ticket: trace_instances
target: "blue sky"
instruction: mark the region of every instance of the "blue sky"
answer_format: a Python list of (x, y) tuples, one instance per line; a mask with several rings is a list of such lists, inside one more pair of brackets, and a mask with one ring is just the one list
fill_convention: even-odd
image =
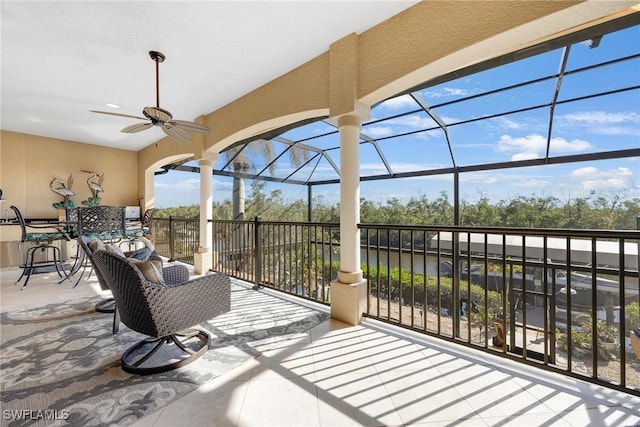
[[(424, 89), (415, 94), (447, 124), (455, 163), (460, 166), (541, 158), (546, 154), (550, 112), (547, 107), (459, 124), (465, 121), (549, 103), (553, 99), (556, 78), (502, 92), (446, 105), (452, 101), (511, 85), (551, 75), (559, 71), (563, 50), (559, 49), (497, 68)], [(575, 70), (618, 58), (640, 53), (640, 27), (635, 27), (604, 36), (597, 48), (591, 49), (584, 43), (572, 45), (555, 111), (550, 143), (550, 157), (640, 148), (640, 89), (584, 99), (576, 102), (562, 102), (586, 96), (640, 85), (640, 58), (579, 72)], [(640, 158), (625, 158), (460, 174), (461, 198), (472, 202), (482, 195), (495, 202), (524, 195), (553, 196), (563, 200), (585, 197), (593, 192), (598, 195), (622, 194), (627, 198), (640, 197)], [(375, 140), (394, 173), (444, 168), (454, 166), (444, 132), (439, 129), (429, 130), (437, 125), (408, 94), (377, 105), (371, 110), (371, 122), (364, 124), (362, 133)], [(361, 183), (361, 196), (381, 204), (394, 197), (404, 202), (415, 196), (438, 197), (442, 190), (453, 196), (453, 175), (441, 175)], [(172, 172), (156, 177), (156, 207), (199, 204), (199, 176), (193, 173)], [(287, 132), (281, 137), (295, 141), (325, 135), (302, 143), (327, 150), (326, 156), (339, 166), (339, 150), (338, 135), (330, 124), (318, 121)], [(338, 174), (327, 159), (318, 157), (292, 177), (299, 180), (338, 179)], [(374, 145), (365, 142), (360, 149), (360, 173), (363, 177), (387, 173)], [(268, 184), (266, 192), (280, 188), (288, 201), (307, 198), (306, 186)], [(231, 179), (214, 175), (214, 201), (231, 199)], [(332, 204), (339, 201), (339, 185), (314, 186), (313, 194)], [(288, 156), (284, 155), (277, 163), (276, 177), (285, 178), (294, 171)], [(250, 157), (257, 172), (264, 167), (264, 159), (254, 152)], [(276, 156), (287, 147), (275, 140), (273, 145)], [(214, 169), (227, 163), (222, 155)]]

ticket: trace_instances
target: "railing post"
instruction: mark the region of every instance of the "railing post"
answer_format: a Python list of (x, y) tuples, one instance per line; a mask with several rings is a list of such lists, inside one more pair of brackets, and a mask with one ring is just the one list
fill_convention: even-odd
[(175, 261), (174, 257), (175, 239), (175, 234), (174, 230), (173, 217), (169, 215), (169, 237), (170, 235), (169, 244), (169, 262), (171, 262)]
[(461, 266), (460, 253), (459, 232), (455, 231), (452, 234), (452, 303), (453, 327), (453, 338), (460, 338), (460, 286)]
[(260, 223), (260, 217), (256, 216), (254, 220), (254, 252), (255, 256), (254, 269), (255, 267), (254, 276), (254, 281), (255, 283), (253, 289), (258, 289), (262, 280), (262, 239), (262, 229)]

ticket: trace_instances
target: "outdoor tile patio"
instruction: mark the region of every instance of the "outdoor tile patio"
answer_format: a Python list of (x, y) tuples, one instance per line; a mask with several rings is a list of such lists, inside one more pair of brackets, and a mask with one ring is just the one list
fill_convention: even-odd
[[(309, 331), (266, 351), (134, 424), (138, 426), (351, 426), (391, 426), (412, 425), (435, 426), (640, 426), (640, 398), (510, 361), (485, 353), (368, 320), (359, 326), (350, 326), (334, 320), (327, 320)], [(42, 274), (34, 276), (25, 291), (13, 285), (20, 272), (14, 268), (0, 269), (1, 279), (1, 311), (5, 312), (102, 294), (95, 279), (84, 280), (74, 289), (70, 283), (57, 284), (57, 274)], [(283, 298), (283, 294), (261, 289)], [(328, 308), (314, 305), (320, 311)]]

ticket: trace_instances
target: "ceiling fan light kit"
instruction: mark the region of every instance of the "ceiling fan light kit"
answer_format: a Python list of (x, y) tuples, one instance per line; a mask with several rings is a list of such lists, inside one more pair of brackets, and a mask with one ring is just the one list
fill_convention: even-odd
[(210, 129), (203, 125), (194, 122), (181, 120), (173, 120), (172, 114), (167, 110), (160, 107), (159, 96), (159, 64), (166, 59), (165, 55), (156, 51), (150, 51), (149, 55), (156, 64), (156, 107), (144, 107), (142, 113), (144, 117), (104, 111), (90, 110), (91, 112), (117, 116), (137, 119), (147, 121), (144, 123), (138, 123), (127, 126), (120, 131), (124, 133), (136, 133), (147, 129), (154, 126), (160, 127), (166, 135), (175, 140), (181, 142), (187, 142), (191, 140), (191, 136), (189, 132), (201, 134), (210, 134)]

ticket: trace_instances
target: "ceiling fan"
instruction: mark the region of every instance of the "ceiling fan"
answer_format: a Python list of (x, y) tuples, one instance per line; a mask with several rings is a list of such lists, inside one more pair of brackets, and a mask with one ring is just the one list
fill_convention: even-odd
[(202, 134), (210, 134), (210, 128), (197, 123), (183, 120), (173, 120), (172, 114), (168, 111), (160, 107), (159, 98), (159, 64), (165, 60), (165, 55), (156, 51), (149, 51), (150, 58), (156, 63), (156, 107), (144, 107), (142, 113), (144, 117), (118, 113), (104, 111), (90, 110), (90, 112), (144, 120), (147, 122), (134, 124), (121, 129), (121, 132), (128, 133), (134, 133), (139, 132), (154, 126), (158, 126), (171, 138), (180, 142), (187, 142), (191, 140), (190, 132)]

